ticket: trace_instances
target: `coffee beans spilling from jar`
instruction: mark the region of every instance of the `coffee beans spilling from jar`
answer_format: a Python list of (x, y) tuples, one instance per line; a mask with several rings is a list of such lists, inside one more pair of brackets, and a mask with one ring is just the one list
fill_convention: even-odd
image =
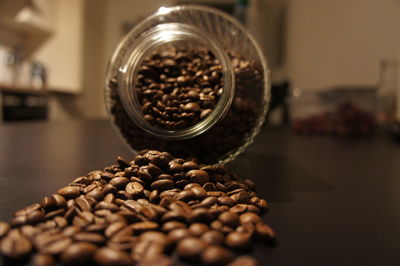
[(136, 83), (137, 93), (143, 114), (145, 120), (151, 124), (169, 130), (176, 130), (186, 128), (194, 125), (212, 113), (223, 90), (222, 68), (218, 60), (209, 50), (202, 48), (198, 48), (189, 52), (185, 49), (178, 50), (173, 47), (165, 51), (154, 53), (150, 56), (145, 58), (139, 70)]
[(261, 220), (260, 215), (268, 211), (268, 203), (256, 194), (254, 183), (247, 179), (242, 180), (222, 166), (211, 166), (172, 157), (169, 153), (152, 150), (147, 150), (138, 153), (131, 162), (119, 157), (116, 164), (101, 170), (92, 171), (88, 175), (77, 178), (67, 186), (60, 189), (54, 194), (43, 198), (40, 203), (35, 203), (15, 212), (10, 224), (0, 221), (0, 253), (7, 263), (14, 265), (20, 263), (30, 263), (34, 265), (52, 265), (56, 264), (71, 265), (174, 265), (174, 253), (182, 260), (201, 263), (205, 265), (256, 265), (256, 261), (248, 256), (236, 257), (237, 253), (247, 252), (257, 241), (271, 246), (275, 241), (275, 232)]
[[(225, 160), (236, 153), (243, 145), (247, 144), (263, 121), (263, 114), (267, 100), (259, 96), (264, 94), (264, 74), (260, 71), (261, 67), (254, 62), (242, 59), (239, 55), (231, 53), (230, 57), (235, 79), (235, 87), (233, 99), (224, 116), (219, 118), (218, 122), (208, 130), (196, 136), (178, 140), (169, 140), (152, 134), (140, 128), (134, 118), (130, 117), (124, 108), (119, 93), (119, 84), (116, 77), (108, 81), (108, 104), (112, 118), (122, 135), (134, 150), (149, 149), (160, 149), (165, 150), (178, 157), (185, 158), (196, 157), (201, 163), (213, 163)], [(155, 54), (145, 61), (138, 74), (138, 87), (137, 92), (144, 119), (154, 126), (168, 130), (185, 128), (196, 124), (203, 119), (211, 115), (223, 91), (223, 81), (220, 64), (208, 50), (183, 51), (172, 50), (165, 54)]]

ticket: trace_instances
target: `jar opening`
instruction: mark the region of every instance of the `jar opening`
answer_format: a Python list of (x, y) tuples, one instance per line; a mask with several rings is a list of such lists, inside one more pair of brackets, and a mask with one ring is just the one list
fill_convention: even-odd
[(231, 105), (235, 89), (234, 74), (228, 57), (221, 46), (210, 36), (194, 27), (179, 23), (165, 23), (157, 26), (144, 33), (137, 40), (131, 53), (125, 58), (125, 62), (120, 70), (119, 89), (119, 96), (130, 118), (142, 129), (161, 138), (178, 140), (191, 138), (205, 132), (220, 120), (225, 114)]

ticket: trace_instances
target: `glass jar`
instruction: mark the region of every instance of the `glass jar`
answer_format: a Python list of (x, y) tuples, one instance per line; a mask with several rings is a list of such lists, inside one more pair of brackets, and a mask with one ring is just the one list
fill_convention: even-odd
[(113, 123), (120, 134), (133, 150), (154, 149), (167, 151), (178, 157), (185, 158), (194, 158), (203, 163), (225, 163), (233, 159), (251, 143), (263, 124), (268, 105), (270, 89), (269, 69), (260, 48), (254, 39), (240, 23), (225, 13), (212, 8), (197, 6), (179, 6), (168, 8), (161, 8), (132, 29), (119, 44), (110, 61), (106, 77), (105, 98), (108, 111)]

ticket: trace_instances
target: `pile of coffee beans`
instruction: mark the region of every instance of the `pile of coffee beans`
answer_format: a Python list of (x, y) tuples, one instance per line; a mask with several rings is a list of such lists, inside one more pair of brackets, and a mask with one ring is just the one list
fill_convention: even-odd
[[(249, 142), (257, 127), (261, 126), (265, 114), (266, 102), (264, 88), (264, 75), (261, 67), (252, 61), (245, 60), (235, 53), (229, 53), (235, 77), (235, 88), (233, 101), (224, 117), (220, 117), (219, 122), (205, 132), (197, 136), (180, 140), (170, 140), (158, 137), (141, 129), (127, 113), (122, 104), (119, 93), (117, 78), (112, 78), (108, 83), (108, 105), (114, 122), (122, 135), (132, 148), (136, 150), (149, 149), (161, 149), (169, 152), (175, 156), (183, 158), (197, 158), (200, 162), (209, 164), (224, 160), (235, 154), (241, 146)], [(182, 129), (197, 123), (212, 113), (223, 90), (223, 81), (220, 64), (210, 51), (204, 49), (188, 51), (173, 49), (162, 54), (154, 54), (146, 60), (139, 71), (138, 79), (139, 85), (137, 91), (142, 109), (144, 119), (155, 126), (170, 130)]]
[(272, 246), (275, 242), (275, 232), (261, 220), (260, 215), (268, 211), (268, 203), (256, 194), (254, 183), (247, 179), (242, 180), (222, 166), (201, 165), (196, 162), (172, 157), (170, 153), (151, 150), (147, 150), (138, 153), (131, 162), (119, 157), (116, 164), (101, 170), (96, 170), (74, 180), (67, 186), (60, 189), (54, 194), (43, 198), (40, 203), (35, 203), (14, 213), (14, 217), (9, 224), (0, 222), (0, 253), (6, 263), (13, 265), (23, 264), (40, 265), (175, 265), (177, 256), (181, 260), (209, 265), (229, 265), (233, 266), (256, 265), (256, 261), (251, 256), (243, 256), (243, 252), (249, 251), (257, 241)]
[(222, 67), (219, 62), (211, 52), (204, 48), (200, 48), (192, 49), (190, 53), (185, 49), (177, 49), (171, 46), (169, 49), (154, 53), (150, 56), (144, 59), (139, 71), (136, 82), (137, 94), (145, 120), (151, 124), (167, 130), (174, 130), (183, 129), (194, 125), (212, 113), (223, 90)]

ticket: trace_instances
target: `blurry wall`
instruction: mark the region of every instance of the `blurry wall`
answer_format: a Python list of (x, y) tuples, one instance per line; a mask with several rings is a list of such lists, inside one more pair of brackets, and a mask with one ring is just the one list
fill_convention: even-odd
[(322, 88), (334, 85), (375, 85), (378, 80), (380, 62), (383, 58), (392, 57), (400, 57), (400, 0), (339, 0), (333, 1), (323, 0), (289, 0), (287, 46), (287, 73), (294, 86), (307, 89)]

